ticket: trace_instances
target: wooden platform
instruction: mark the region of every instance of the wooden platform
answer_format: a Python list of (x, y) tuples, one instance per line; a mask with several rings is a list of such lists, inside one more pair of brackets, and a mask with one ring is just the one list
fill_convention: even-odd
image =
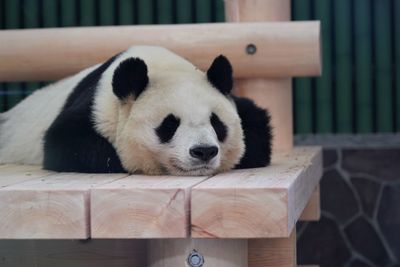
[[(120, 174), (93, 174), (55, 173), (42, 170), (36, 166), (28, 166), (0, 165), (0, 239), (85, 239), (89, 237), (96, 238), (177, 238), (188, 237), (205, 238), (214, 237), (223, 238), (288, 237), (317, 186), (322, 173), (321, 150), (315, 147), (296, 147), (289, 153), (275, 153), (271, 166), (265, 168), (242, 170), (236, 170), (211, 177), (189, 177), (151, 176)], [(317, 204), (309, 204), (311, 210), (318, 206)], [(318, 200), (317, 192), (312, 199)], [(308, 219), (313, 217), (308, 211)]]

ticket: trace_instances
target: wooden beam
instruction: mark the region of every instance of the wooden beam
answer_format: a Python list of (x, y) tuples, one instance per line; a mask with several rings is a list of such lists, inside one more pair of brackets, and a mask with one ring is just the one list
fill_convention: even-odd
[(0, 165), (0, 189), (8, 186), (37, 178), (44, 177), (55, 173), (48, 171), (41, 170), (41, 166), (25, 165), (18, 165), (8, 164), (6, 165)]
[[(84, 68), (101, 62), (133, 45), (159, 45), (164, 46), (185, 57), (203, 70), (208, 68), (214, 58), (220, 54), (226, 55), (233, 64), (235, 77), (241, 78), (258, 77), (284, 77), (317, 75), (321, 73), (320, 54), (320, 22), (295, 22), (273, 23), (257, 22), (259, 23), (236, 23), (140, 26), (91, 27), (46, 29), (4, 30), (0, 31), (0, 81), (56, 80), (75, 73)], [(246, 54), (246, 48), (250, 43), (256, 46), (255, 54)]]
[(85, 239), (90, 236), (89, 213), (89, 191), (92, 187), (118, 179), (127, 176), (127, 174), (87, 174), (59, 173), (51, 175), (43, 171), (42, 177), (7, 186), (0, 189), (0, 232), (0, 238), (5, 239)]
[(308, 203), (304, 209), (299, 220), (304, 221), (317, 221), (319, 220), (321, 216), (320, 197), (320, 187), (319, 184), (313, 192), (310, 198)]
[(189, 234), (190, 189), (208, 177), (180, 177), (132, 175), (126, 178), (93, 189), (91, 193), (91, 236), (94, 238), (178, 238), (187, 237)]
[(314, 189), (319, 182), (322, 172), (322, 156), (320, 148), (312, 147), (295, 147), (291, 153), (275, 153), (271, 166), (264, 168), (237, 170), (217, 175), (192, 188), (192, 237), (207, 238), (258, 238), (289, 237), (290, 234), (308, 201)]
[(248, 267), (293, 267), (297, 266), (296, 253), (296, 229), (294, 229), (288, 238), (281, 238), (259, 239), (255, 239), (250, 241), (248, 245), (248, 249), (249, 257)]

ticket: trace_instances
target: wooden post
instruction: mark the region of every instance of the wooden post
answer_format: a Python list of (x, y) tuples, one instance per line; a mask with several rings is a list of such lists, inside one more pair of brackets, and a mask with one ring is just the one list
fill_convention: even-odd
[(296, 229), (294, 228), (289, 238), (283, 238), (261, 239), (249, 240), (248, 249), (248, 267), (270, 266), (277, 267), (297, 266), (296, 263)]
[[(244, 79), (236, 81), (236, 92), (238, 95), (248, 97), (252, 99), (259, 105), (269, 110), (272, 117), (272, 125), (274, 129), (273, 151), (282, 151), (291, 150), (293, 145), (292, 94), (292, 85), (291, 78), (283, 78), (281, 79)], [(290, 0), (225, 0), (226, 15), (229, 22), (281, 21), (286, 21), (290, 20)], [(296, 266), (296, 243), (295, 232), (289, 238), (276, 240), (263, 239), (249, 240), (248, 247), (249, 267), (263, 267), (267, 266), (282, 267)], [(286, 253), (273, 253), (281, 251), (283, 243)]]
[[(259, 105), (269, 110), (272, 116), (272, 124), (274, 128), (274, 138), (273, 147), (274, 151), (280, 150), (281, 151), (290, 150), (293, 144), (292, 107), (292, 86), (290, 78), (272, 79), (259, 79), (242, 79), (236, 80), (236, 94), (253, 99)], [(228, 22), (249, 22), (272, 21), (290, 21), (290, 0), (225, 0), (225, 6), (226, 14)], [(257, 57), (257, 50), (253, 56)]]

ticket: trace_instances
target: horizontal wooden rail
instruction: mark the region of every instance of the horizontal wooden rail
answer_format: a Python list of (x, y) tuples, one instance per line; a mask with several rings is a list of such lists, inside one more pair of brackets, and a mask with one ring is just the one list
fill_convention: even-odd
[[(232, 61), (236, 78), (267, 77), (283, 77), (319, 75), (321, 71), (320, 48), (320, 22), (269, 22), (265, 23), (227, 23), (145, 26), (127, 26), (93, 27), (15, 30), (0, 30), (0, 81), (27, 81), (56, 80), (75, 73), (84, 68), (103, 61), (115, 54), (133, 45), (158, 45), (163, 46), (187, 58), (197, 66), (205, 70), (217, 55), (224, 54)], [(254, 45), (253, 54), (246, 52), (249, 45)]]

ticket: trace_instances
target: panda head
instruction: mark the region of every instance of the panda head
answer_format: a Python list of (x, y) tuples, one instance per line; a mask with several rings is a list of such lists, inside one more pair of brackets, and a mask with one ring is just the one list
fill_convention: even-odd
[(212, 62), (206, 73), (202, 72), (186, 61), (191, 67), (170, 66), (166, 64), (155, 64), (149, 60), (150, 64), (138, 57), (129, 57), (117, 63), (112, 78), (112, 90), (115, 97), (118, 109), (116, 116), (115, 135), (111, 138), (124, 168), (130, 172), (140, 172), (148, 174), (195, 175), (208, 175), (231, 169), (239, 162), (244, 152), (243, 132), (240, 119), (230, 94), (233, 86), (232, 67), (228, 60), (221, 55)]

